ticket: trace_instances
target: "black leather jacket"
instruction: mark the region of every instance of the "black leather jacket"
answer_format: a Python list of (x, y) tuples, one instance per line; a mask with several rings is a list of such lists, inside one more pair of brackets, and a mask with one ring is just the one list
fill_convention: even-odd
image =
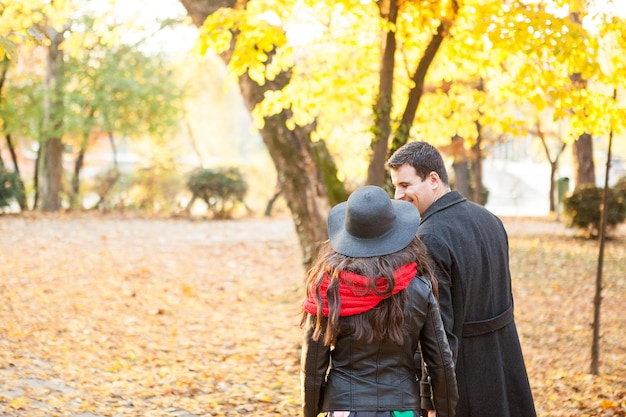
[[(301, 387), (304, 417), (314, 417), (324, 411), (387, 411), (420, 410), (420, 397), (419, 382), (416, 376), (421, 374), (421, 364), (415, 362), (414, 355), (418, 350), (418, 342), (430, 374), (434, 403), (438, 417), (453, 417), (458, 395), (452, 355), (447, 340), (438, 307), (427, 278), (418, 276), (412, 280), (406, 290), (409, 295), (407, 310), (409, 333), (403, 345), (387, 342), (375, 341), (371, 343), (355, 339), (350, 335), (338, 337), (335, 347), (325, 346), (321, 337), (317, 342), (311, 338), (314, 328), (316, 316), (310, 315), (307, 320), (301, 358)], [(350, 326), (351, 317), (343, 317), (341, 326)]]

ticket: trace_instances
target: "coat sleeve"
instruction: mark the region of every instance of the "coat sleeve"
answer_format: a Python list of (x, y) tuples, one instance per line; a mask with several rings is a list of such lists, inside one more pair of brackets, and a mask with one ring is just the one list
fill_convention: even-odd
[(315, 328), (316, 316), (310, 315), (306, 319), (304, 338), (302, 347), (301, 366), (301, 390), (303, 413), (303, 417), (316, 417), (321, 411), (321, 406), (323, 401), (324, 389), (326, 375), (330, 361), (330, 346), (325, 346), (321, 336), (316, 342), (312, 337)]
[(440, 313), (455, 363), (458, 352), (458, 347), (459, 341), (454, 333), (455, 319), (452, 298), (452, 285), (453, 287), (451, 266), (453, 263), (452, 254), (449, 248), (446, 244), (438, 235), (430, 234), (419, 235), (426, 245), (434, 265), (434, 273), (438, 283), (438, 300), (440, 309)]
[(429, 297), (429, 308), (426, 320), (420, 336), (420, 343), (423, 359), (426, 365), (432, 388), (432, 395), (435, 409), (438, 417), (447, 417), (455, 415), (455, 410), (458, 399), (458, 391), (453, 358), (441, 317), (438, 305), (431, 290)]

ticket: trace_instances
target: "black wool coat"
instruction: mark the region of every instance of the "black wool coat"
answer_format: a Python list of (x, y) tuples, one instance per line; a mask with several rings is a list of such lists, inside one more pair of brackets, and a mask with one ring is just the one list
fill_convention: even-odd
[(422, 216), (418, 234), (427, 246), (435, 265), (435, 271), (439, 284), (440, 310), (455, 360), (459, 398), (456, 411), (456, 417), (535, 417), (536, 413), (516, 326), (513, 317), (513, 302), (509, 264), (508, 236), (500, 219), (481, 206), (467, 200), (457, 190), (446, 194), (433, 203)]

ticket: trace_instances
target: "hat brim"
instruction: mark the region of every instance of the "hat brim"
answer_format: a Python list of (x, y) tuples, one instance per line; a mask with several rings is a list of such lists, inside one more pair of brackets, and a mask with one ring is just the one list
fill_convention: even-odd
[(420, 220), (419, 210), (409, 202), (398, 200), (391, 200), (395, 214), (395, 218), (392, 227), (384, 234), (375, 238), (366, 239), (353, 236), (345, 228), (346, 207), (347, 202), (340, 203), (331, 209), (328, 218), (328, 233), (331, 246), (335, 252), (351, 257), (371, 257), (387, 255), (404, 249), (413, 239), (416, 235)]

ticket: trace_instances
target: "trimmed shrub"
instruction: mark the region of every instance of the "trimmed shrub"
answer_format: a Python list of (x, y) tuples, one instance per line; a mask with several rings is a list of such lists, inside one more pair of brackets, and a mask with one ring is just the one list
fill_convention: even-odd
[[(585, 230), (589, 237), (597, 237), (599, 234), (601, 219), (601, 208), (604, 189), (591, 185), (584, 185), (577, 188), (563, 199), (563, 215), (566, 226), (579, 228)], [(607, 227), (612, 228), (625, 221), (626, 209), (625, 202), (623, 197), (612, 189), (608, 189), (607, 202), (608, 207), (607, 216)]]
[(212, 213), (213, 217), (220, 218), (229, 218), (236, 205), (243, 202), (248, 187), (239, 169), (232, 167), (209, 169), (199, 168), (195, 169), (190, 173), (187, 185), (193, 196), (191, 202), (198, 198), (202, 199), (208, 205), (208, 210)]

